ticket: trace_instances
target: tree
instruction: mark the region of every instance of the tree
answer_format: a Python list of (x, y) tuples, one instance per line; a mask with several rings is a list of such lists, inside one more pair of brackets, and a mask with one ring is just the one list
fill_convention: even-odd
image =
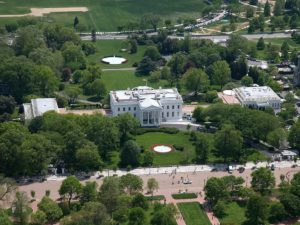
[(45, 225), (47, 221), (47, 217), (46, 214), (42, 211), (41, 210), (37, 210), (36, 212), (31, 215), (31, 224), (34, 225)]
[(184, 77), (186, 89), (190, 91), (193, 91), (195, 96), (197, 96), (199, 91), (206, 91), (209, 85), (209, 81), (208, 77), (204, 71), (200, 69), (194, 69), (192, 68), (185, 73)]
[(29, 215), (31, 214), (32, 210), (29, 206), (29, 200), (27, 194), (24, 192), (17, 192), (16, 195), (16, 197), (13, 203), (12, 204), (13, 209), (14, 207), (13, 216), (15, 217), (17, 224), (21, 225), (25, 225), (27, 224), (29, 219)]
[(270, 132), (267, 136), (267, 140), (269, 144), (270, 143), (273, 146), (277, 148), (280, 148), (286, 140), (287, 135), (286, 134), (285, 130), (281, 128), (279, 128), (275, 130)]
[(153, 14), (150, 13), (148, 14), (143, 15), (142, 20), (142, 22), (143, 20), (145, 24), (149, 24), (153, 28), (155, 32), (157, 31), (157, 27), (159, 23), (161, 20), (160, 16)]
[(137, 53), (138, 49), (137, 41), (136, 40), (131, 38), (129, 41), (129, 50), (130, 54), (132, 54)]
[(92, 29), (91, 34), (92, 42), (96, 42), (97, 38), (96, 31), (95, 29)]
[(288, 43), (289, 42), (285, 41), (282, 43), (281, 50), (282, 54), (282, 58), (285, 60), (288, 60), (289, 58), (289, 52), (290, 48)]
[(267, 1), (264, 6), (264, 15), (265, 17), (269, 17), (271, 14), (271, 6), (268, 0)]
[(122, 114), (117, 117), (116, 118), (116, 123), (118, 127), (120, 135), (120, 143), (123, 143), (130, 139), (130, 133), (133, 133), (139, 126), (139, 121), (129, 113), (125, 113), (123, 114)]
[(196, 148), (195, 146), (196, 154), (196, 159), (197, 163), (203, 163), (203, 164), (207, 163), (209, 156), (209, 155), (211, 151), (213, 146), (212, 145), (211, 141), (208, 137), (207, 135), (199, 133), (197, 136), (196, 141)]
[(76, 156), (75, 156), (77, 163), (77, 168), (80, 170), (87, 172), (93, 170), (97, 170), (101, 164), (101, 159), (97, 150), (97, 146), (95, 144), (91, 143), (89, 143), (80, 148), (76, 151)]
[(147, 188), (149, 192), (149, 194), (150, 192), (153, 198), (154, 191), (158, 189), (159, 187), (159, 185), (156, 179), (154, 178), (150, 178), (149, 180), (148, 178), (147, 184)]
[(52, 222), (54, 222), (60, 219), (63, 215), (61, 208), (59, 207), (57, 203), (48, 197), (44, 196), (40, 202), (38, 204), (38, 209), (42, 211), (46, 214), (47, 220), (47, 221)]
[(129, 220), (128, 225), (141, 225), (145, 224), (146, 220), (146, 216), (145, 212), (142, 208), (138, 207), (135, 207), (130, 210), (129, 216)]
[(9, 113), (7, 114), (12, 114), (14, 112), (16, 105), (16, 103), (13, 97), (11, 96), (6, 96), (0, 95), (0, 114)]
[(268, 200), (265, 198), (258, 195), (254, 195), (248, 200), (246, 214), (247, 217), (251, 223), (251, 224), (256, 225), (264, 224), (265, 222), (268, 217)]
[(300, 201), (299, 197), (293, 194), (289, 193), (284, 193), (280, 198), (280, 202), (282, 203), (284, 207), (286, 212), (287, 212), (289, 216), (294, 217), (298, 217), (300, 214)]
[(218, 155), (224, 158), (224, 162), (227, 162), (228, 158), (239, 160), (241, 156), (242, 145), (243, 143), (243, 139), (240, 131), (235, 129), (232, 125), (226, 124), (216, 133), (215, 138), (215, 147)]
[(122, 166), (126, 166), (131, 165), (129, 166), (135, 167), (139, 165), (141, 160), (140, 157), (141, 157), (140, 152), (141, 152), (140, 148), (136, 142), (132, 140), (128, 140), (130, 141), (125, 142), (123, 147), (121, 151), (120, 158), (120, 163)]
[(228, 82), (230, 81), (231, 70), (227, 62), (225, 61), (218, 61), (212, 64), (210, 77), (211, 77), (212, 84), (219, 85), (221, 86), (221, 88)]
[(119, 178), (115, 177), (108, 177), (104, 178), (102, 186), (100, 188), (100, 202), (104, 204), (107, 210), (107, 211), (110, 215), (118, 209), (119, 201), (119, 197), (121, 193), (120, 187)]
[(84, 52), (86, 56), (88, 56), (96, 53), (97, 49), (97, 48), (94, 43), (90, 42), (84, 42), (82, 45), (82, 49)]
[(265, 45), (263, 37), (261, 37), (258, 41), (256, 46), (258, 50), (264, 50), (265, 49)]
[(220, 200), (219, 200), (213, 208), (213, 211), (216, 217), (217, 216), (219, 218), (221, 218), (225, 216), (226, 205), (224, 201)]
[(143, 57), (141, 61), (140, 61), (136, 70), (136, 73), (140, 75), (148, 75), (151, 73), (149, 72), (155, 71), (157, 66), (156, 66), (155, 62), (154, 62), (147, 56), (145, 57)]
[(30, 52), (38, 48), (42, 48), (45, 47), (45, 43), (44, 38), (42, 31), (35, 26), (30, 25), (22, 28), (18, 30), (15, 41), (14, 42), (14, 48), (17, 55), (23, 55), (28, 56)]
[(81, 192), (80, 199), (81, 204), (83, 205), (88, 202), (92, 202), (96, 201), (98, 196), (97, 187), (97, 183), (95, 182), (86, 182), (86, 183), (83, 187)]
[(159, 210), (155, 210), (151, 220), (151, 225), (176, 225), (177, 223), (175, 219), (175, 215), (176, 216), (178, 212), (176, 208), (173, 204), (169, 204), (165, 206), (163, 206), (159, 205)]
[(107, 90), (103, 81), (99, 79), (94, 80), (91, 84), (91, 94), (93, 94), (97, 96), (97, 97), (101, 99), (104, 98), (107, 93)]
[(273, 10), (274, 16), (279, 16), (283, 14), (283, 13), (285, 2), (284, 0), (277, 0), (275, 1), (274, 12)]
[(65, 225), (80, 225), (84, 224), (89, 225), (109, 225), (111, 224), (111, 220), (108, 215), (106, 209), (104, 205), (98, 202), (87, 202), (82, 208), (79, 212), (78, 212), (73, 213), (68, 217), (63, 218), (60, 222), (60, 224)]
[(274, 201), (270, 204), (269, 215), (269, 221), (273, 223), (276, 223), (282, 221), (287, 218), (287, 214), (284, 207), (282, 203), (275, 201)]
[(241, 85), (244, 86), (249, 87), (253, 85), (253, 81), (252, 77), (248, 76), (244, 76), (241, 80)]
[(288, 140), (291, 146), (296, 147), (294, 148), (300, 149), (300, 123), (299, 121), (295, 123), (291, 128), (289, 133)]
[(65, 66), (69, 68), (73, 71), (77, 69), (85, 69), (86, 65), (86, 60), (85, 55), (82, 50), (80, 46), (76, 45), (72, 42), (65, 42), (62, 47), (61, 49), (63, 58), (64, 58), (65, 62)]
[(35, 74), (33, 78), (33, 83), (35, 87), (36, 87), (38, 91), (37, 93), (43, 96), (47, 97), (55, 91), (58, 90), (59, 80), (53, 71), (48, 66), (44, 66), (42, 65), (40, 66), (36, 66)]
[(76, 29), (79, 23), (79, 20), (77, 16), (75, 16), (73, 25), (74, 29)]
[(254, 9), (251, 7), (247, 7), (246, 14), (246, 18), (250, 18), (254, 16)]
[(206, 183), (204, 189), (206, 194), (206, 198), (210, 201), (211, 201), (213, 205), (217, 203), (220, 200), (226, 200), (229, 196), (229, 192), (223, 179), (212, 177), (213, 178), (209, 178)]
[(187, 62), (187, 58), (186, 57), (183, 53), (179, 52), (172, 56), (171, 60), (169, 61), (168, 65), (170, 68), (171, 75), (173, 79), (177, 81), (185, 72), (185, 67)]
[(299, 190), (300, 184), (300, 174), (299, 172), (297, 173), (293, 176), (292, 182), (291, 180), (290, 192), (295, 195), (298, 196), (299, 200), (300, 198), (300, 188)]
[(125, 174), (127, 175), (123, 175), (120, 179), (120, 185), (122, 189), (126, 192), (131, 195), (133, 195), (137, 193), (142, 191), (143, 187), (143, 180), (138, 176), (131, 174)]
[(70, 176), (66, 178), (62, 183), (59, 190), (59, 194), (65, 198), (67, 198), (69, 207), (72, 199), (80, 194), (82, 187), (82, 186), (78, 179), (74, 176)]
[(149, 166), (153, 165), (154, 157), (155, 156), (153, 152), (151, 151), (145, 151), (143, 155), (143, 166)]
[(272, 171), (266, 168), (260, 168), (251, 173), (252, 178), (251, 185), (253, 189), (257, 192), (259, 192), (264, 195), (270, 193), (271, 189), (275, 186), (275, 179), (273, 173), (272, 175)]
[(148, 46), (145, 51), (144, 53), (144, 57), (146, 57), (146, 56), (150, 58), (153, 61), (157, 61), (161, 59), (161, 55), (158, 50), (156, 46)]
[(147, 198), (141, 193), (138, 193), (133, 197), (132, 202), (132, 206), (135, 207), (139, 207), (145, 210), (148, 210), (149, 206)]
[(3, 225), (13, 225), (13, 223), (10, 219), (8, 215), (6, 214), (4, 210), (1, 209), (0, 212), (0, 224)]
[(4, 201), (9, 200), (12, 195), (16, 193), (15, 192), (17, 189), (18, 188), (14, 180), (10, 178), (6, 177), (5, 177), (0, 174), (0, 201)]

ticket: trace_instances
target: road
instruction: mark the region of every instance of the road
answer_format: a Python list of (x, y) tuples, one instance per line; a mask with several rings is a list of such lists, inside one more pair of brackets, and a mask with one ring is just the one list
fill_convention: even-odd
[[(248, 39), (249, 40), (256, 40), (262, 37), (265, 39), (287, 38), (291, 37), (291, 34), (290, 34), (282, 32), (278, 33), (271, 33), (251, 34), (247, 34), (241, 35), (244, 37)], [(193, 39), (209, 39), (216, 42), (220, 42), (225, 41), (229, 39), (229, 35), (203, 35), (194, 33), (190, 33), (190, 37)], [(114, 34), (109, 34), (105, 35), (97, 35), (97, 40), (122, 40), (127, 39), (128, 35), (126, 35), (120, 34), (122, 35)], [(91, 40), (91, 36), (89, 35), (85, 35), (87, 36), (81, 36), (81, 39), (86, 41), (90, 41)], [(185, 39), (183, 38), (185, 37), (181, 36), (170, 35), (169, 38), (174, 39)], [(156, 33), (147, 34), (149, 35), (149, 36), (158, 34)]]

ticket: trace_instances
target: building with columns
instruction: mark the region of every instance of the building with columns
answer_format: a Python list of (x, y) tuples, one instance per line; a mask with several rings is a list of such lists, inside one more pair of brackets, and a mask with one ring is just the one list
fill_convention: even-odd
[(181, 96), (178, 92), (176, 88), (164, 89), (160, 88), (156, 89), (146, 86), (140, 86), (135, 88), (126, 90), (110, 91), (110, 104), (113, 117), (125, 113), (130, 113), (140, 121), (141, 126), (146, 127), (155, 127), (160, 126), (161, 122), (178, 121), (182, 119), (182, 109), (183, 101)]

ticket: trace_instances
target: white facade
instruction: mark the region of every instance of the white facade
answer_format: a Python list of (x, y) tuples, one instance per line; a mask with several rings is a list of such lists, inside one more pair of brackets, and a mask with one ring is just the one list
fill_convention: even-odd
[(59, 111), (57, 103), (55, 98), (39, 98), (37, 99), (31, 99), (31, 101), (32, 102), (23, 104), (25, 121), (26, 120), (30, 120), (38, 116), (40, 116), (49, 111), (54, 111), (58, 112)]
[(280, 98), (270, 87), (266, 86), (259, 86), (257, 87), (243, 87), (232, 89), (235, 93), (236, 97), (242, 105), (250, 108), (259, 109), (264, 109), (267, 107), (271, 107), (273, 108), (275, 112), (280, 112), (281, 106), (281, 100)]
[(150, 87), (144, 86), (140, 86), (129, 90), (110, 91), (110, 104), (113, 116), (117, 116), (123, 113), (130, 113), (140, 121), (141, 126), (159, 126), (162, 122), (173, 121), (177, 121), (182, 119), (182, 105), (183, 103), (181, 95), (178, 92), (176, 88), (168, 89), (154, 89)]

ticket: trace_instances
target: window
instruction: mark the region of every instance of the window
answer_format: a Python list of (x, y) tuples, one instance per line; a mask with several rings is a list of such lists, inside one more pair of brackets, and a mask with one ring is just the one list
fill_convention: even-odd
[(131, 111), (131, 107), (128, 107), (128, 111)]
[(178, 105), (177, 108), (180, 109), (180, 105)]
[(136, 113), (134, 113), (134, 117), (136, 117)]
[(162, 112), (162, 117), (164, 117), (164, 112)]
[(169, 117), (169, 112), (167, 112), (167, 117)]
[(177, 112), (177, 116), (179, 117), (179, 112)]
[(172, 112), (172, 117), (174, 117), (174, 112)]
[(118, 111), (120, 111), (120, 108), (118, 106)]
[(174, 105), (173, 104), (172, 109), (174, 109)]
[(123, 107), (123, 111), (126, 111), (125, 107)]
[(167, 109), (169, 109), (169, 105), (167, 105)]
[(136, 111), (136, 107), (134, 107), (134, 111)]

